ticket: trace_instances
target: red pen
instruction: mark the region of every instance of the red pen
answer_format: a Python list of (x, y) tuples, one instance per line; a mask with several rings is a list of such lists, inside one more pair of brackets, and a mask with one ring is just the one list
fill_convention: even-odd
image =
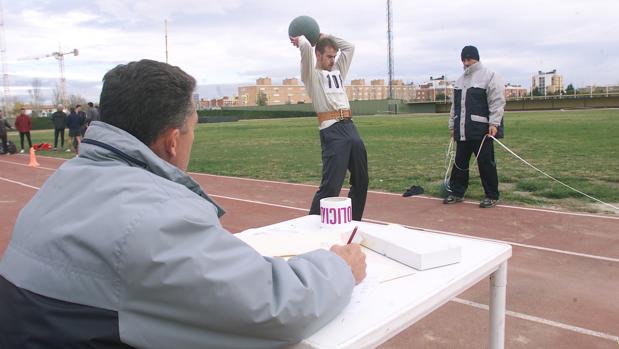
[(352, 232), (348, 240), (347, 244), (350, 244), (352, 241), (355, 235), (358, 228), (358, 226), (355, 226), (355, 227)]

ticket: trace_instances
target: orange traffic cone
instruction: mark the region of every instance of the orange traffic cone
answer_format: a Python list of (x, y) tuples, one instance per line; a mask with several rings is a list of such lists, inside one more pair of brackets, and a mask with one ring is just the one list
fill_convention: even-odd
[(39, 165), (39, 164), (36, 159), (35, 151), (33, 147), (31, 147), (30, 150), (30, 160), (28, 166), (33, 167), (38, 167)]

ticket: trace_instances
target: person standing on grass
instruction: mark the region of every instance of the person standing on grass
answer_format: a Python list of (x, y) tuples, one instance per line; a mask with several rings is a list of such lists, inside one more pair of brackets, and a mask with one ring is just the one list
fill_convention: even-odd
[(477, 48), (473, 46), (465, 46), (461, 53), (461, 59), (464, 69), (464, 73), (455, 83), (449, 122), (450, 135), (457, 143), (455, 159), (450, 178), (450, 187), (451, 193), (444, 199), (443, 204), (450, 204), (462, 202), (469, 183), (469, 162), (472, 154), (478, 156), (477, 161), (481, 180), (485, 195), (484, 199), (480, 202), (479, 207), (484, 208), (494, 207), (499, 198), (498, 177), (494, 154), (493, 141), (488, 135), (498, 138), (502, 138), (504, 133), (503, 126), (503, 119), (505, 103), (504, 86), (502, 80), (497, 74), (482, 66)]
[(32, 127), (31, 120), (30, 116), (26, 114), (25, 108), (22, 107), (20, 110), (20, 115), (16, 118), (15, 123), (15, 128), (18, 130), (20, 138), (20, 144), (21, 148), (20, 153), (25, 153), (24, 144), (24, 137), (26, 137), (28, 142), (29, 150), (32, 146), (31, 137), (30, 132)]
[(63, 112), (64, 107), (61, 103), (57, 107), (57, 111), (53, 113), (51, 117), (54, 127), (54, 146), (53, 151), (57, 151), (58, 139), (60, 135), (61, 142), (61, 150), (64, 149), (64, 141), (65, 129), (67, 126), (67, 115)]
[(94, 348), (191, 349), (214, 348), (245, 349), (287, 347), (311, 335), (335, 318), (350, 301), (354, 287), (366, 277), (365, 257), (358, 244), (333, 245), (330, 250), (319, 249), (287, 259), (264, 256), (223, 228), (218, 218), (225, 213), (186, 172), (198, 119), (193, 98), (196, 80), (177, 67), (148, 59), (118, 66), (105, 74), (100, 99), (102, 120), (92, 122), (80, 149), (80, 156), (66, 162), (51, 176), (19, 214), (8, 246), (0, 263), (0, 347), (5, 348)]
[(92, 102), (88, 102), (88, 108), (86, 111), (86, 126), (88, 127), (92, 121), (98, 121), (99, 119), (99, 112), (97, 108), (95, 108), (93, 103)]
[[(79, 153), (79, 145), (81, 141), (81, 130), (82, 122), (79, 115), (76, 113), (76, 108), (70, 108), (70, 113), (67, 118), (67, 126), (69, 129), (69, 136), (71, 140), (75, 153)], [(70, 152), (70, 149), (67, 149), (67, 152)]]
[[(322, 152), (322, 177), (320, 186), (313, 199), (309, 214), (320, 214), (320, 199), (328, 197), (339, 196), (346, 174), (346, 170), (350, 171), (350, 181), (351, 187), (348, 195), (352, 202), (352, 218), (360, 222), (362, 218), (366, 201), (369, 180), (366, 148), (352, 120), (352, 114), (344, 84), (354, 54), (354, 45), (342, 39), (321, 33), (314, 51), (305, 36), (294, 37), (290, 38), (291, 43), (300, 49), (301, 57), (301, 78), (312, 101), (313, 107), (318, 117), (319, 129)], [(339, 50), (339, 57), (336, 59)], [(316, 59), (314, 64), (314, 54)]]
[(75, 109), (80, 121), (80, 136), (83, 138), (88, 125), (87, 124), (87, 118), (86, 114), (83, 110), (82, 112), (81, 104), (80, 106), (79, 104), (75, 106)]
[(5, 119), (3, 114), (1, 110), (0, 111), (0, 138), (1, 142), (0, 146), (2, 147), (0, 154), (4, 154), (9, 152), (8, 134), (7, 129), (13, 129), (9, 122)]

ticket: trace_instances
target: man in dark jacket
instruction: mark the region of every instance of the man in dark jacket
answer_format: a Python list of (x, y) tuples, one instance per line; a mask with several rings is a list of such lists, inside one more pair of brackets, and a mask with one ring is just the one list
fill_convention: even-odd
[(86, 126), (89, 126), (91, 122), (100, 120), (99, 119), (99, 112), (92, 102), (88, 102), (88, 108), (86, 111)]
[(61, 103), (57, 107), (57, 111), (53, 113), (51, 117), (54, 127), (54, 146), (53, 150), (57, 152), (57, 146), (59, 135), (61, 140), (61, 150), (64, 149), (64, 137), (67, 120), (67, 115), (63, 112), (64, 107)]
[[(67, 126), (69, 129), (69, 136), (75, 151), (77, 154), (79, 151), (79, 145), (81, 141), (81, 131), (82, 121), (80, 117), (77, 113), (75, 108), (70, 108), (70, 113), (67, 118)], [(67, 148), (67, 152), (71, 151)]]
[(461, 202), (468, 186), (469, 176), (469, 162), (472, 154), (477, 155), (478, 166), (485, 197), (478, 205), (482, 208), (494, 207), (499, 198), (498, 179), (492, 138), (485, 136), (490, 135), (497, 138), (503, 137), (503, 118), (505, 102), (504, 89), (504, 84), (498, 75), (482, 66), (477, 48), (473, 46), (465, 46), (461, 53), (461, 59), (465, 70), (463, 75), (458, 79), (454, 87), (453, 101), (450, 114), (449, 123), (450, 132), (457, 144), (455, 159), (450, 178), (450, 193), (442, 202), (449, 204)]
[(81, 105), (77, 104), (75, 108), (80, 121), (80, 136), (83, 138), (88, 125), (86, 113), (83, 111)]
[(2, 112), (0, 109), (0, 139), (2, 143), (0, 145), (2, 149), (0, 149), (0, 153), (4, 154), (8, 152), (9, 143), (8, 142), (7, 128), (9, 129), (13, 129), (12, 127), (4, 117)]

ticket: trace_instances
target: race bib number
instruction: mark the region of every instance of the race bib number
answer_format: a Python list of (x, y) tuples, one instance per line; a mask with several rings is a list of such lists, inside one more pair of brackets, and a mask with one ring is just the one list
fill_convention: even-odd
[(328, 71), (322, 70), (323, 78), (323, 83), (324, 89), (326, 93), (335, 93), (344, 92), (344, 85), (343, 80), (339, 71), (338, 70)]

